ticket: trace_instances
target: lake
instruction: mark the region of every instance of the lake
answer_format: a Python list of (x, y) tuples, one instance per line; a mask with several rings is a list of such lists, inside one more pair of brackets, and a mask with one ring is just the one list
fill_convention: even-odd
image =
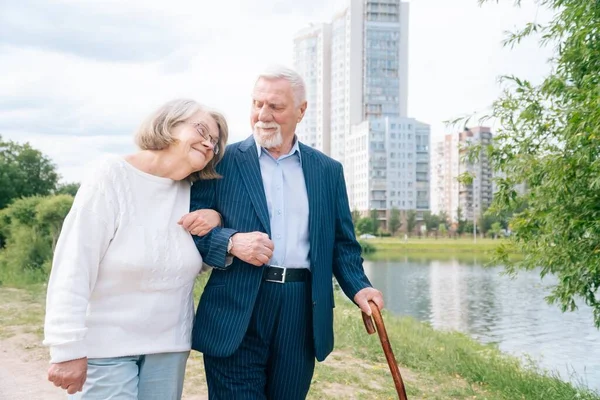
[(365, 270), (374, 286), (384, 293), (387, 309), (399, 316), (410, 316), (429, 323), (437, 329), (461, 331), (482, 342), (496, 343), (501, 350), (524, 358), (528, 356), (537, 362), (540, 367), (560, 373), (561, 378), (600, 391), (600, 332), (594, 327), (591, 308), (579, 303), (577, 312), (563, 314), (557, 306), (548, 305), (543, 298), (549, 293), (548, 286), (555, 280), (551, 278), (540, 279), (539, 274), (533, 271), (523, 272), (513, 279), (500, 273), (504, 270), (500, 267), (488, 268), (484, 267), (485, 260), (465, 257), (459, 259), (433, 260), (410, 257), (388, 261), (365, 261)]

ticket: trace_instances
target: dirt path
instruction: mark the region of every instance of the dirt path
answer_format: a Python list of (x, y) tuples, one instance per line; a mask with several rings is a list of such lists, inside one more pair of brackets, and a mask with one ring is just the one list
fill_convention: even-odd
[(13, 400), (63, 400), (67, 398), (64, 390), (54, 387), (46, 378), (48, 363), (44, 355), (44, 349), (39, 346), (32, 346), (37, 340), (34, 335), (27, 335), (23, 334), (8, 339), (0, 340), (0, 399)]
[[(0, 400), (63, 400), (67, 398), (66, 392), (47, 381), (46, 374), (48, 366), (47, 349), (38, 344), (39, 340), (34, 334), (20, 334), (7, 339), (0, 339)], [(207, 395), (187, 393), (182, 398), (186, 400), (204, 400), (208, 399)]]

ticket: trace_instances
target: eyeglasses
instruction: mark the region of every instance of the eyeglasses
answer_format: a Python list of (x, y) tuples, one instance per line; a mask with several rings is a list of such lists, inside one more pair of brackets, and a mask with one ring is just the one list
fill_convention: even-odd
[(194, 126), (198, 134), (206, 141), (210, 142), (213, 147), (213, 153), (216, 155), (220, 154), (219, 153), (219, 139), (215, 138), (208, 134), (206, 126), (202, 123), (197, 123), (184, 121), (182, 122), (190, 124)]

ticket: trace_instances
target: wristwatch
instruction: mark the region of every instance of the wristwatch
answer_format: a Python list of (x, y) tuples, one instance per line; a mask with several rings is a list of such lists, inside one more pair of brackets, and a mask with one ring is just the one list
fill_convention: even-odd
[(229, 237), (227, 247), (227, 253), (229, 254), (231, 252), (233, 245), (232, 237)]

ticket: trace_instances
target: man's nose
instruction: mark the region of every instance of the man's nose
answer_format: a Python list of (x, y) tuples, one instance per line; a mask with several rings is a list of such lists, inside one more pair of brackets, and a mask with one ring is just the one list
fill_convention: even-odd
[(272, 114), (270, 110), (267, 106), (263, 106), (260, 110), (258, 116), (260, 121), (265, 122), (271, 121), (272, 119)]

